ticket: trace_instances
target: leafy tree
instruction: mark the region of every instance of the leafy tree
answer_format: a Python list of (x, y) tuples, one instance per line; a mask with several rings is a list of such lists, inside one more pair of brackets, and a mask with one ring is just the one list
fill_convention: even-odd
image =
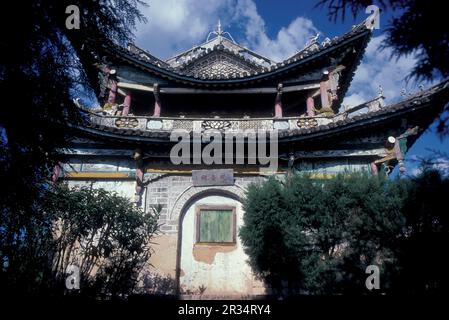
[[(53, 294), (62, 294), (65, 289), (66, 272), (70, 265), (76, 266), (80, 269), (81, 294), (98, 297), (110, 297), (125, 296), (133, 292), (138, 282), (141, 271), (147, 265), (151, 252), (151, 240), (158, 228), (157, 222), (159, 210), (155, 209), (146, 213), (125, 198), (101, 189), (84, 188), (70, 189), (64, 185), (54, 185), (47, 189), (38, 209), (42, 221), (32, 221), (27, 230), (27, 251), (21, 251), (20, 261), (30, 263), (37, 258), (41, 259), (36, 266), (41, 268), (39, 273), (30, 273), (28, 278), (30, 289), (47, 290)], [(9, 283), (8, 288), (22, 284), (23, 279), (16, 279), (17, 271), (6, 267), (1, 274)]]
[(335, 21), (339, 16), (344, 19), (348, 9), (354, 17), (360, 12), (364, 12), (365, 8), (373, 3), (378, 5), (382, 10), (392, 10), (398, 12), (398, 16), (391, 20), (386, 30), (386, 46), (390, 46), (393, 50), (394, 54), (398, 57), (416, 53), (418, 54), (418, 60), (412, 73), (412, 76), (429, 80), (439, 77), (445, 78), (449, 76), (449, 64), (446, 57), (449, 56), (449, 33), (446, 24), (446, 13), (442, 8), (441, 2), (436, 1), (414, 0), (381, 0), (377, 1), (367, 0), (319, 0), (316, 6), (327, 6), (329, 11), (329, 17)]
[[(14, 277), (22, 285), (15, 288), (20, 291), (26, 292), (31, 290), (35, 279), (39, 278), (45, 258), (45, 253), (40, 251), (31, 240), (47, 231), (34, 228), (35, 224), (46, 224), (47, 220), (37, 209), (45, 188), (45, 183), (58, 159), (57, 147), (64, 147), (70, 133), (67, 124), (67, 119), (75, 123), (80, 117), (71, 100), (71, 94), (77, 90), (89, 92), (90, 84), (95, 89), (97, 71), (93, 65), (98, 59), (100, 46), (112, 39), (120, 44), (130, 39), (135, 22), (144, 19), (138, 10), (139, 0), (120, 0), (102, 1), (90, 0), (76, 1), (26, 0), (24, 1), (7, 1), (2, 6), (4, 14), (0, 22), (1, 35), (0, 46), (2, 57), (0, 63), (0, 91), (2, 95), (2, 111), (0, 117), (0, 180), (2, 184), (2, 197), (0, 197), (0, 250), (2, 257), (7, 257), (8, 270), (15, 270), (16, 274), (9, 273), (11, 282)], [(70, 5), (77, 5), (80, 10), (80, 29), (67, 29), (65, 23), (68, 16), (65, 9)], [(86, 45), (86, 39), (90, 39), (89, 46)]]
[(447, 243), (449, 243), (449, 218), (446, 198), (449, 193), (449, 178), (434, 169), (425, 168), (419, 176), (413, 177), (407, 202), (403, 212), (406, 222), (404, 231), (399, 240), (395, 249), (395, 253), (398, 258), (400, 267), (394, 282), (396, 291), (410, 293), (422, 293), (445, 294), (449, 285), (449, 277), (446, 267), (448, 257)]
[(287, 201), (284, 200), (283, 188), (274, 178), (270, 178), (267, 183), (260, 185), (251, 185), (248, 190), (247, 199), (244, 203), (245, 217), (245, 226), (240, 229), (240, 235), (246, 247), (246, 251), (250, 257), (251, 263), (255, 271), (269, 283), (271, 284), (274, 290), (282, 292), (283, 280), (295, 277), (295, 267), (293, 263), (295, 258), (293, 254), (286, 245), (285, 236), (282, 227), (285, 222), (289, 212)]
[[(383, 10), (391, 10), (397, 12), (397, 16), (390, 20), (385, 30), (386, 40), (380, 49), (388, 47), (393, 48), (393, 55), (397, 58), (413, 54), (417, 56), (417, 61), (408, 79), (413, 78), (417, 80), (427, 80), (444, 79), (449, 77), (449, 63), (447, 58), (449, 54), (449, 32), (446, 25), (447, 15), (440, 1), (414, 0), (381, 0), (377, 1), (367, 0), (317, 0), (317, 6), (327, 7), (329, 18), (335, 21), (340, 17), (344, 19), (349, 9), (354, 18), (360, 12), (364, 12), (365, 8), (373, 3), (377, 5)], [(446, 107), (445, 112), (440, 115), (438, 119), (437, 131), (443, 136), (447, 136), (449, 132), (449, 124), (448, 107)]]
[(276, 294), (310, 293), (315, 294), (334, 293), (367, 292), (364, 283), (366, 278), (365, 269), (370, 264), (383, 265), (381, 269), (387, 272), (395, 260), (390, 245), (395, 242), (405, 222), (401, 213), (407, 192), (407, 183), (403, 181), (390, 181), (384, 178), (369, 176), (364, 174), (338, 175), (327, 181), (315, 181), (304, 175), (296, 175), (283, 182), (273, 179), (261, 185), (250, 185), (244, 204), (245, 214), (244, 225), (239, 232), (250, 258), (250, 262), (257, 274), (267, 282)]
[(449, 238), (449, 223), (445, 197), (449, 192), (449, 178), (434, 169), (424, 169), (422, 173), (415, 177), (392, 180), (360, 174), (341, 175), (325, 181), (312, 180), (307, 175), (296, 175), (284, 181), (271, 179), (261, 185), (250, 185), (244, 204), (245, 212), (244, 225), (239, 232), (255, 272), (274, 290), (274, 294), (281, 295), (301, 293), (324, 294), (354, 293), (361, 294), (369, 292), (365, 289), (366, 267), (372, 263), (381, 267), (381, 292), (422, 294), (426, 293), (443, 294), (449, 284), (449, 277), (444, 265), (448, 257), (446, 248)]

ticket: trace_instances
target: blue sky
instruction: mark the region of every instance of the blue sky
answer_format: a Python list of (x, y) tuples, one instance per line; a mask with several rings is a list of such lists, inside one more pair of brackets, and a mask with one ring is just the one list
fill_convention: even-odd
[[(136, 31), (136, 43), (160, 58), (166, 58), (204, 42), (209, 32), (213, 30), (219, 18), (225, 30), (230, 32), (235, 40), (253, 50), (274, 60), (283, 60), (303, 47), (310, 36), (320, 33), (319, 41), (341, 35), (349, 30), (351, 26), (364, 20), (368, 15), (362, 10), (355, 19), (349, 13), (343, 22), (340, 18), (336, 23), (328, 20), (326, 8), (314, 8), (316, 1), (266, 0), (148, 0), (149, 6), (142, 9), (148, 20), (146, 24), (139, 24)], [(357, 71), (343, 104), (356, 105), (377, 96), (378, 86), (382, 85), (387, 104), (401, 100), (400, 90), (404, 88), (410, 93), (417, 90), (418, 83), (407, 83), (403, 80), (408, 75), (416, 60), (413, 55), (396, 60), (396, 58), (391, 59), (391, 49), (379, 51), (378, 47), (383, 43), (384, 37), (383, 32), (390, 18), (399, 12), (381, 12), (380, 23), (380, 30), (375, 30), (372, 39), (367, 48), (364, 58)], [(432, 156), (430, 149), (449, 152), (449, 138), (442, 141), (431, 130), (422, 135), (409, 151), (407, 157), (409, 159)], [(416, 161), (407, 161), (408, 173), (415, 172)], [(449, 162), (440, 165), (449, 169)], [(426, 88), (430, 83), (424, 83)]]

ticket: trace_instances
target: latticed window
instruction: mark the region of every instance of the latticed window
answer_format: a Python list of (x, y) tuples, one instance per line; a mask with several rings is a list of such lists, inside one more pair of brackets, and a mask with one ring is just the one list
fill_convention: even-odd
[(236, 218), (235, 207), (227, 206), (216, 206), (202, 205), (196, 207), (196, 237), (197, 243), (235, 243), (236, 239)]

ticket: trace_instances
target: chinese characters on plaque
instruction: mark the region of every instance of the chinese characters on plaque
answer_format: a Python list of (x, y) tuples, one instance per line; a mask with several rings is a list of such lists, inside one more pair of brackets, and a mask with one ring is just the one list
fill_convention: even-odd
[(233, 185), (234, 183), (233, 169), (215, 169), (211, 170), (192, 170), (192, 180), (194, 186), (216, 186)]

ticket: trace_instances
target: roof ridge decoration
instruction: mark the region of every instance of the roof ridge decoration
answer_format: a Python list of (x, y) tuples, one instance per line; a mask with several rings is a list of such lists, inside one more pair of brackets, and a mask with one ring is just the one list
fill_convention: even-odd
[(296, 59), (301, 59), (313, 53), (329, 46), (333, 44), (348, 33), (356, 33), (363, 30), (367, 29), (371, 31), (374, 29), (376, 20), (379, 14), (379, 11), (373, 11), (375, 12), (366, 19), (357, 25), (353, 25), (351, 31), (340, 37), (335, 37), (331, 39), (327, 37), (321, 42), (321, 46), (318, 42), (319, 36), (320, 38), (320, 33), (318, 33), (314, 36), (311, 36), (305, 46), (300, 50), (296, 53), (290, 57), (284, 60), (283, 63)]
[(255, 74), (262, 71), (263, 67), (253, 61), (242, 56), (225, 47), (221, 44), (217, 44), (212, 50), (209, 50), (193, 59), (180, 66), (179, 70), (182, 70), (186, 75), (190, 75), (196, 78), (208, 79), (225, 79), (234, 78), (241, 74), (242, 75)]
[(168, 67), (169, 65), (164, 61), (152, 55), (146, 50), (142, 49), (138, 47), (134, 44), (132, 43), (128, 43), (128, 48), (127, 46), (128, 51), (151, 63), (152, 63), (160, 67)]
[[(248, 60), (261, 67), (268, 67), (275, 64), (275, 62), (237, 43), (229, 32), (222, 30), (221, 20), (219, 20), (216, 28), (208, 34), (205, 42), (190, 49), (174, 56), (166, 60), (165, 62), (175, 69), (182, 69), (205, 54), (215, 50), (225, 49), (231, 53), (232, 53), (239, 59)], [(212, 38), (211, 36), (216, 36)]]
[(228, 35), (232, 42), (236, 43), (235, 41), (229, 32), (225, 31), (222, 30), (221, 25), (221, 21), (220, 19), (218, 20), (217, 29), (209, 33), (208, 38), (207, 36), (206, 42), (208, 42), (211, 35), (216, 35), (220, 44), (222, 41), (223, 36)]
[[(128, 61), (144, 70), (153, 71), (176, 81), (196, 83), (203, 82), (207, 84), (215, 82), (231, 81), (237, 83), (260, 79), (276, 73), (281, 73), (290, 68), (294, 68), (309, 60), (319, 56), (325, 51), (357, 39), (362, 35), (364, 44), (358, 49), (363, 51), (372, 33), (371, 32), (374, 26), (375, 17), (371, 16), (342, 35), (331, 39), (325, 38), (323, 42), (319, 44), (317, 35), (310, 39), (305, 48), (296, 53), (292, 56), (280, 62), (273, 61), (256, 53), (245, 47), (240, 45), (225, 37), (221, 26), (211, 33), (216, 37), (164, 61), (155, 57), (148, 52), (132, 44), (125, 48), (116, 44), (105, 45), (105, 49), (117, 57)], [(219, 56), (228, 59), (222, 69), (224, 73), (217, 71), (209, 73), (205, 72), (194, 72), (190, 70), (195, 64), (204, 62), (205, 55), (215, 54), (210, 57)], [(230, 62), (235, 62), (238, 66), (230, 71), (228, 67)], [(223, 55), (216, 55), (219, 51)], [(360, 60), (361, 55), (357, 55)]]

